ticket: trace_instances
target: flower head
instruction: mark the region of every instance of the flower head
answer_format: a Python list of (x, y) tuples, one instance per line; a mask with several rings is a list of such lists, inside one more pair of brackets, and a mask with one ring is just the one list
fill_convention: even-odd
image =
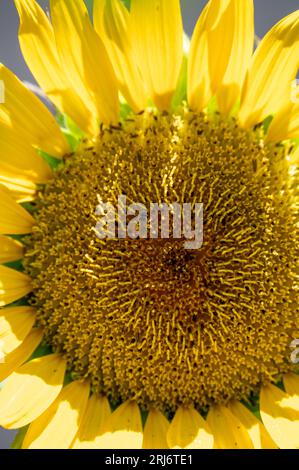
[[(120, 0), (95, 0), (93, 26), (83, 1), (51, 0), (51, 21), (34, 0), (14, 0), (20, 16), (20, 43), (24, 58), (40, 86), (58, 111), (58, 119), (4, 66), (0, 66), (0, 79), (5, 83), (5, 102), (0, 105), (0, 242), (0, 338), (5, 361), (0, 364), (0, 380), (6, 380), (0, 393), (0, 425), (9, 429), (27, 427), (22, 448), (192, 448), (299, 448), (299, 389), (298, 366), (291, 360), (293, 343), (299, 332), (297, 265), (298, 253), (298, 162), (299, 110), (293, 85), (298, 69), (299, 39), (299, 10), (277, 23), (254, 51), (253, 0), (209, 0), (197, 22), (188, 52), (184, 52), (182, 19), (178, 0), (132, 0), (128, 10)], [(95, 227), (99, 217), (95, 210), (99, 200), (115, 206), (120, 195), (149, 209), (152, 203), (181, 204), (204, 204), (204, 238), (202, 247), (188, 251), (181, 237), (126, 237), (98, 239)]]

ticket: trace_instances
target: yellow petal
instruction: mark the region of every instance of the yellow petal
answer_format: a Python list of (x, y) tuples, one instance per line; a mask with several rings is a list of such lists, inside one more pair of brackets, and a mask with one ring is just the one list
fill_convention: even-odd
[(207, 423), (194, 408), (187, 408), (179, 407), (170, 425), (167, 435), (168, 444), (170, 448), (209, 449), (213, 448), (213, 436)]
[(222, 83), (224, 75), (227, 69), (231, 55), (232, 48), (234, 37), (234, 23), (236, 15), (234, 5), (234, 0), (210, 0), (204, 9), (198, 20), (191, 40), (188, 67), (188, 101), (191, 108), (195, 111), (202, 111), (206, 106), (213, 95)]
[(79, 96), (77, 95), (68, 82), (68, 75), (61, 64), (56, 47), (53, 28), (45, 13), (35, 0), (15, 0), (15, 4), (19, 14), (20, 18), (19, 40), (23, 56), (32, 73), (43, 90), (52, 101), (61, 111), (65, 113), (84, 131), (90, 134), (96, 134), (98, 130), (98, 126), (95, 118)]
[(88, 400), (89, 390), (89, 384), (76, 381), (64, 387), (55, 401), (41, 416), (31, 423), (25, 436), (22, 447), (24, 448), (43, 449), (64, 449), (69, 448), (76, 434), (81, 423)]
[[(4, 236), (0, 235), (0, 262), (1, 264), (9, 262), (18, 260), (22, 258), (24, 253), (23, 245), (19, 242), (11, 238)], [(0, 310), (0, 314), (1, 316), (1, 312)]]
[[(234, 0), (232, 3), (233, 10), (231, 19), (233, 22), (233, 36), (231, 45), (229, 46), (230, 50), (229, 62), (217, 93), (217, 100), (219, 109), (223, 114), (228, 114), (232, 109), (241, 95), (241, 91), (253, 51), (254, 41), (254, 5), (253, 0)], [(229, 54), (229, 49), (225, 51)]]
[(296, 374), (290, 373), (285, 375), (284, 374), (283, 380), (286, 392), (290, 395), (293, 395), (299, 397), (299, 376)]
[(18, 369), (6, 380), (0, 393), (0, 425), (8, 429), (14, 429), (22, 427), (28, 424), (42, 414), (52, 403), (56, 398), (62, 387), (66, 366), (65, 362), (57, 353), (35, 359), (23, 365)]
[(229, 403), (228, 407), (235, 417), (240, 421), (247, 431), (253, 443), (255, 449), (270, 449), (277, 448), (277, 446), (271, 438), (261, 421), (243, 405), (238, 401), (233, 401)]
[(299, 394), (289, 395), (281, 390), (277, 387), (270, 384), (262, 388), (260, 396), (260, 411), (263, 422), (268, 432), (276, 443), (281, 449), (290, 449), (299, 448)]
[(12, 177), (14, 173), (17, 179), (21, 175), (23, 179), (30, 182), (45, 183), (49, 181), (52, 176), (52, 172), (49, 166), (45, 161), (29, 143), (24, 139), (20, 138), (17, 128), (14, 128), (14, 121), (10, 118), (7, 123), (0, 123), (0, 147), (1, 151), (0, 158), (0, 174), (9, 175)]
[(20, 346), (9, 354), (4, 357), (4, 362), (0, 364), (0, 382), (5, 379), (21, 365), (28, 360), (42, 340), (43, 332), (43, 328), (36, 329), (35, 327), (28, 335), (20, 345)]
[(120, 0), (94, 0), (94, 22), (95, 28), (105, 45), (113, 66), (121, 93), (135, 112), (138, 112), (145, 108), (147, 103), (147, 96), (143, 81), (135, 59), (130, 28), (130, 16), (127, 9)]
[(282, 105), (290, 100), (290, 96), (291, 84), (296, 76), (298, 68), (299, 44), (299, 9), (297, 11), (289, 15), (274, 26), (261, 42), (254, 55), (247, 76), (242, 95), (239, 117), (241, 124), (245, 127), (249, 127), (260, 122), (269, 115), (276, 112)]
[(61, 156), (67, 153), (69, 149), (67, 142), (54, 118), (42, 102), (18, 80), (16, 76), (2, 64), (0, 66), (0, 80), (4, 81), (5, 89), (5, 103), (0, 106), (0, 122), (7, 125), (8, 119), (11, 121), (11, 128), (18, 134), (18, 138), (54, 156)]
[(0, 266), (0, 308), (23, 297), (27, 295), (32, 289), (31, 281), (30, 277), (18, 271), (9, 268), (4, 266)]
[(247, 431), (240, 421), (235, 417), (227, 407), (220, 405), (211, 407), (207, 417), (207, 421), (215, 438), (214, 448), (223, 449), (249, 449), (253, 448), (253, 443)]
[(106, 421), (111, 416), (111, 409), (107, 398), (102, 396), (92, 395), (89, 400), (87, 405), (86, 410), (79, 429), (73, 444), (72, 443), (72, 448), (81, 449), (95, 449), (100, 448), (97, 442), (98, 438), (104, 433)]
[(183, 26), (179, 0), (132, 0), (130, 13), (132, 28), (132, 38), (138, 63), (144, 80), (153, 100), (160, 110), (168, 110), (174, 92), (176, 88), (181, 68), (183, 57)]
[(143, 436), (143, 443), (142, 447), (145, 449), (168, 449), (168, 445), (166, 436), (169, 428), (169, 422), (162, 413), (156, 410), (151, 410), (149, 413), (145, 424)]
[(35, 221), (32, 217), (26, 210), (16, 203), (8, 189), (0, 185), (0, 234), (23, 234), (32, 232), (32, 228), (35, 224)]
[(34, 324), (36, 315), (34, 310), (30, 307), (25, 306), (16, 307), (6, 308), (0, 310), (0, 342), (3, 341), (2, 351), (6, 354), (8, 354), (20, 346), (25, 338), (31, 330)]
[(285, 140), (299, 137), (299, 103), (295, 104), (290, 102), (280, 108), (275, 115), (273, 120), (270, 124), (266, 140), (268, 141), (277, 142)]
[(97, 443), (100, 448), (111, 449), (140, 449), (142, 446), (143, 437), (141, 417), (139, 408), (135, 402), (127, 401), (118, 407), (112, 414), (106, 423), (104, 434), (97, 438)]
[(114, 72), (107, 53), (102, 41), (94, 30), (90, 22), (89, 16), (83, 0), (78, 0), (75, 2), (70, 2), (66, 0), (50, 0), (52, 18), (57, 46), (58, 51), (62, 62), (66, 67), (69, 78), (72, 82), (74, 88), (84, 101), (88, 107), (95, 111), (99, 119), (106, 124), (115, 123), (118, 121), (118, 113), (119, 109), (117, 84)]
[(16, 202), (26, 202), (34, 200), (36, 196), (36, 188), (35, 184), (23, 179), (15, 174), (11, 173), (10, 174), (1, 170), (1, 162), (0, 165), (0, 185), (2, 185), (10, 191), (11, 195)]

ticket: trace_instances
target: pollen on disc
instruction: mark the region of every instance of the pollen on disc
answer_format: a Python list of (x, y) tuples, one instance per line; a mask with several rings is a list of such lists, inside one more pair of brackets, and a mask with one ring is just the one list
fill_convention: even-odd
[[(44, 327), (46, 340), (53, 350), (64, 353), (73, 378), (89, 378), (94, 392), (105, 393), (116, 403), (121, 400), (134, 399), (144, 408), (154, 406), (165, 411), (174, 411), (177, 406), (193, 404), (201, 410), (209, 405), (247, 397), (259, 389), (261, 383), (277, 378), (294, 368), (290, 361), (290, 343), (299, 324), (295, 270), (298, 257), (298, 233), (296, 229), (295, 189), (299, 174), (290, 171), (286, 147), (262, 144), (261, 129), (250, 133), (239, 128), (234, 120), (215, 116), (212, 121), (203, 115), (185, 111), (176, 116), (145, 114), (132, 117), (118, 127), (103, 130), (96, 141), (84, 142), (76, 153), (68, 157), (51, 182), (41, 194), (36, 206), (37, 228), (27, 240), (25, 270), (34, 278), (34, 294), (30, 301), (37, 309), (38, 323)], [(97, 219), (95, 212), (99, 199), (115, 205), (120, 194), (126, 195), (128, 201), (149, 205), (153, 202), (204, 203), (204, 243), (199, 250), (186, 250), (181, 239), (98, 239), (94, 230)]]

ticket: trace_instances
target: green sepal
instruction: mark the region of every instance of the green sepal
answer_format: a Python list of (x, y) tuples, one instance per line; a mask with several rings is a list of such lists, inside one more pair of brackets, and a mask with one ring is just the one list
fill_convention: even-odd
[(182, 102), (187, 100), (187, 78), (188, 60), (186, 56), (184, 56), (180, 74), (178, 84), (171, 103), (171, 110), (174, 112), (182, 103)]
[(12, 449), (21, 449), (29, 425), (28, 425), (19, 429), (10, 447)]
[(64, 378), (64, 382), (63, 385), (64, 387), (69, 384), (75, 380), (77, 379), (74, 379), (71, 372), (70, 371), (66, 371)]
[(263, 122), (263, 125), (264, 133), (267, 134), (271, 123), (273, 121), (274, 115), (270, 115), (268, 116), (267, 116)]
[(282, 378), (281, 380), (275, 383), (275, 387), (276, 385), (281, 391), (285, 392), (284, 384), (283, 383)]
[(126, 7), (130, 12), (131, 3), (131, 0), (122, 0), (122, 2)]
[(178, 82), (176, 90), (172, 99), (171, 109), (173, 113), (182, 103), (182, 102), (187, 100), (187, 91), (188, 69), (188, 54), (190, 46), (190, 40), (186, 33), (184, 33), (184, 55)]
[(260, 409), (259, 404), (259, 397), (256, 395), (250, 398), (252, 399), (249, 401), (241, 401), (241, 402), (255, 417), (261, 421)]
[(61, 129), (61, 130), (67, 141), (73, 153), (74, 152), (75, 152), (80, 142), (77, 138), (72, 135), (70, 131), (66, 129)]
[(61, 113), (57, 111), (56, 119), (72, 151), (76, 151), (77, 148), (80, 142), (84, 136), (85, 135), (83, 131), (74, 123), (74, 121), (65, 114)]
[(239, 98), (237, 100), (230, 113), (230, 116), (237, 117), (240, 107), (241, 103), (241, 98), (239, 95)]
[(26, 297), (22, 297), (21, 299), (17, 300), (16, 301), (9, 304), (9, 307), (15, 307), (26, 306), (30, 305), (28, 303), (28, 296), (24, 296)]
[(7, 268), (13, 269), (17, 271), (22, 272), (24, 271), (23, 262), (22, 264), (22, 259), (19, 260), (5, 263), (4, 262), (4, 266), (9, 267)]
[(218, 105), (216, 96), (214, 95), (210, 100), (207, 106), (207, 114), (209, 115), (213, 115), (217, 113), (218, 111)]
[(291, 139), (292, 144), (294, 145), (294, 149), (297, 149), (299, 146), (299, 138), (293, 138), (295, 139)]
[(140, 410), (142, 423), (143, 429), (144, 427), (149, 413), (147, 412), (149, 411), (142, 410), (142, 409)]
[(35, 350), (31, 356), (30, 357), (28, 361), (42, 357), (50, 354), (53, 352), (51, 347), (46, 344), (47, 343), (42, 342)]
[(127, 102), (124, 101), (120, 103), (120, 115), (121, 121), (125, 121), (129, 116), (132, 112), (132, 109)]
[(35, 201), (31, 201), (33, 202), (24, 202), (19, 204), (28, 212), (32, 215), (34, 216), (34, 213), (35, 215), (37, 209), (36, 208)]
[(93, 0), (84, 0), (87, 8), (88, 8), (90, 14), (92, 15), (93, 4)]
[(50, 155), (43, 151), (39, 150), (38, 152), (40, 156), (44, 159), (53, 170), (57, 168), (61, 164), (61, 160)]

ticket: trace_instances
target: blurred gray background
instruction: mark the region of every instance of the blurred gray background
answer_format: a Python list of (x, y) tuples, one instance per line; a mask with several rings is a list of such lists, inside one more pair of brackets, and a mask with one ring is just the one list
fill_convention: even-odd
[[(32, 77), (20, 53), (17, 36), (18, 28), (18, 16), (15, 9), (13, 0), (0, 0), (0, 61), (12, 70), (17, 76), (23, 80), (33, 81)], [(299, 6), (298, 0), (255, 0), (255, 16), (256, 34), (261, 37), (280, 19), (291, 12), (296, 10)], [(183, 11), (185, 30), (189, 36), (191, 35), (199, 14), (203, 7), (208, 2), (205, 0), (181, 0)], [(4, 449), (9, 447), (14, 437), (15, 433), (6, 431), (0, 428), (0, 449)], [(39, 0), (39, 4), (45, 9), (48, 5), (48, 0)], [(92, 0), (85, 0), (90, 8), (92, 4)]]

